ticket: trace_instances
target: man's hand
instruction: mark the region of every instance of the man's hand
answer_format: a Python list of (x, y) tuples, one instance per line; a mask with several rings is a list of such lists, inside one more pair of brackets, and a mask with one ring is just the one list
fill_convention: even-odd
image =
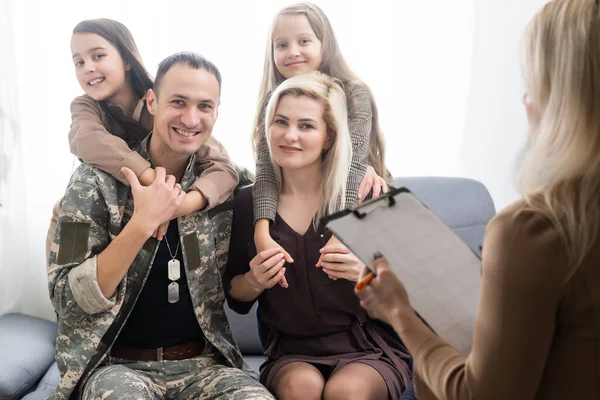
[[(171, 218), (169, 221), (163, 223), (156, 229), (152, 235), (152, 237), (157, 239), (157, 240), (161, 241), (166, 234), (171, 220), (178, 217), (187, 214), (179, 214), (179, 212), (184, 205), (186, 197), (187, 198), (187, 194), (184, 194), (184, 199), (182, 203), (182, 204)], [(178, 183), (174, 186), (182, 190), (182, 186)]]
[(156, 176), (153, 182), (148, 186), (142, 186), (134, 173), (129, 169), (124, 167), (121, 171), (127, 179), (131, 188), (134, 200), (134, 212), (131, 220), (149, 237), (158, 229), (161, 224), (168, 223), (171, 219), (174, 213), (183, 201), (185, 195), (180, 186), (176, 186), (176, 178), (171, 175), (167, 176), (164, 168), (160, 167), (155, 168)]

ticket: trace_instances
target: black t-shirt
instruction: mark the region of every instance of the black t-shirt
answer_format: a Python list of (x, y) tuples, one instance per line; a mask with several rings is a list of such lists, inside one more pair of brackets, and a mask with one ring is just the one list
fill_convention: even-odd
[(179, 242), (177, 218), (170, 222), (165, 238), (161, 241), (148, 278), (130, 315), (116, 340), (115, 345), (144, 349), (172, 346), (203, 338), (203, 334), (195, 316), (187, 282), (183, 260), (181, 245), (177, 251), (176, 257), (180, 263), (180, 278), (176, 281), (179, 286), (179, 301), (172, 304), (168, 302), (168, 285), (172, 282), (168, 277), (168, 263), (172, 258), (167, 247), (167, 239), (171, 250), (174, 255)]

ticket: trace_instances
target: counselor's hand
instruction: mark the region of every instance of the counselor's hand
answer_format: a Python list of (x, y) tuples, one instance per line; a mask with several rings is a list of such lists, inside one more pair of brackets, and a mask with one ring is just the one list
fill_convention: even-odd
[[(355, 291), (359, 298), (361, 306), (367, 311), (372, 318), (379, 319), (389, 324), (396, 316), (412, 312), (412, 310), (406, 290), (402, 283), (390, 268), (386, 258), (381, 257), (374, 260), (374, 267), (376, 275), (364, 288)], [(361, 273), (360, 279), (364, 278), (371, 271), (365, 267)]]

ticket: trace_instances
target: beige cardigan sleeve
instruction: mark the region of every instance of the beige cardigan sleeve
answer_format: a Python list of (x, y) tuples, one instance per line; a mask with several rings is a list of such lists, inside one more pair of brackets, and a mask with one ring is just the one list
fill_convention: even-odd
[(109, 132), (105, 126), (102, 109), (97, 102), (87, 95), (76, 97), (71, 104), (72, 121), (69, 136), (70, 149), (73, 154), (87, 163), (93, 165), (117, 178), (127, 185), (127, 180), (120, 171), (123, 166), (129, 168), (139, 177), (151, 164), (136, 152), (130, 149), (125, 141)]
[(522, 204), (498, 215), (488, 226), (483, 248), (481, 297), (471, 354), (465, 359), (440, 337), (429, 339), (420, 345), (414, 355), (415, 365), (415, 389), (420, 400), (437, 399), (451, 400), (482, 399), (510, 399), (518, 392), (518, 398), (533, 398), (541, 380), (554, 334), (556, 314), (563, 285), (567, 275), (567, 261), (566, 250), (562, 240), (547, 218), (526, 208)]
[(192, 189), (199, 191), (204, 197), (208, 203), (205, 210), (210, 209), (223, 202), (229, 197), (238, 183), (238, 175), (228, 156), (227, 152), (222, 144), (213, 137), (210, 137), (196, 154), (196, 165), (201, 172), (200, 175), (194, 183)]
[[(103, 111), (97, 102), (86, 94), (75, 99), (71, 104), (72, 122), (69, 137), (70, 147), (73, 154), (82, 159), (87, 163), (93, 165), (110, 174), (127, 185), (127, 180), (120, 171), (123, 166), (129, 168), (139, 177), (151, 164), (135, 151), (130, 149), (125, 141), (111, 134), (105, 126)], [(206, 198), (208, 205), (206, 209), (210, 209), (227, 199), (237, 185), (238, 177), (225, 149), (217, 140), (211, 137), (197, 152), (196, 165), (199, 169), (200, 175), (191, 189), (198, 190)]]

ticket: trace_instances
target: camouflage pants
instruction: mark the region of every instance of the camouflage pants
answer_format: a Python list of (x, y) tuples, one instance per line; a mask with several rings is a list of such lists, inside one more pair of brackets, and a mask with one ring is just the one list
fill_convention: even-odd
[(254, 379), (240, 369), (228, 367), (219, 363), (215, 358), (208, 356), (199, 356), (191, 359), (176, 361), (158, 361), (142, 362), (111, 358), (110, 363), (101, 367), (94, 371), (86, 383), (83, 392), (83, 400), (100, 399), (104, 400), (121, 399), (125, 400), (168, 399), (184, 400), (189, 399), (229, 399), (233, 400), (250, 399), (274, 399), (267, 389)]

